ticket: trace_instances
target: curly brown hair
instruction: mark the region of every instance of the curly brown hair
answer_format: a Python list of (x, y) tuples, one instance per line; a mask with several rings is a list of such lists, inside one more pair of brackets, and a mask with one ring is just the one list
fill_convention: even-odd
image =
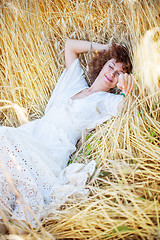
[[(87, 73), (88, 76), (91, 84), (94, 82), (101, 70), (107, 61), (113, 58), (117, 61), (115, 62), (119, 62), (123, 63), (123, 69), (126, 73), (130, 74), (132, 70), (132, 64), (130, 59), (128, 50), (124, 47), (120, 45), (113, 43), (112, 43), (107, 50), (104, 50), (96, 52), (88, 64), (88, 69), (89, 69)], [(110, 92), (115, 93), (119, 93), (119, 91), (117, 87), (110, 89)]]

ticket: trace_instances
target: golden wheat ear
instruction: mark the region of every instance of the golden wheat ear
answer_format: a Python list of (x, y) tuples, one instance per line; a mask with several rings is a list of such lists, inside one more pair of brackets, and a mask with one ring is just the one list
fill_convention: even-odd
[(12, 101), (6, 100), (0, 100), (0, 103), (4, 105), (0, 107), (0, 111), (3, 112), (5, 110), (9, 109), (13, 109), (15, 111), (17, 118), (19, 122), (18, 126), (19, 125), (21, 125), (26, 123), (30, 121), (29, 120), (27, 116), (25, 115), (27, 114), (25, 109), (21, 107), (17, 104), (10, 102)]
[(20, 125), (24, 124), (28, 122), (29, 122), (29, 120), (27, 116), (26, 117), (26, 112), (24, 108), (21, 107), (17, 104), (12, 104), (12, 106), (15, 111), (19, 121)]
[(138, 75), (139, 78), (142, 84), (151, 94), (155, 93), (159, 88), (160, 90), (160, 50), (159, 52), (160, 46), (160, 29), (158, 26), (147, 31), (146, 32), (144, 36), (140, 39), (140, 43), (137, 46), (137, 48), (135, 58), (135, 68), (137, 69)]

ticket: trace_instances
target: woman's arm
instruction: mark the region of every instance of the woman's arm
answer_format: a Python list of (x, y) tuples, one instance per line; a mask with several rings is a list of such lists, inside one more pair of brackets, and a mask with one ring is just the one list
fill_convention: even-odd
[(77, 56), (81, 53), (84, 53), (89, 51), (90, 50), (94, 52), (96, 51), (100, 51), (108, 48), (109, 45), (107, 44), (101, 44), (93, 42), (81, 40), (67, 39), (65, 45), (65, 59), (66, 69), (68, 69), (75, 59), (79, 57)]

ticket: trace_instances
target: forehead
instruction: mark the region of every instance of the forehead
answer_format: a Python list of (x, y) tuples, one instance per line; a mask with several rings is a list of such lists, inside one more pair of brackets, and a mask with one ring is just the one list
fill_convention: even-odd
[(123, 71), (123, 62), (116, 62), (116, 61), (113, 57), (112, 59), (108, 60), (106, 64), (111, 64), (117, 68), (118, 69)]

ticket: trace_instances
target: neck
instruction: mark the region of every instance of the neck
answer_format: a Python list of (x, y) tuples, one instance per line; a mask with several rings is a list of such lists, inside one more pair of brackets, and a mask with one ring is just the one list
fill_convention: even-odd
[(104, 85), (100, 84), (100, 80), (99, 82), (97, 77), (96, 79), (89, 89), (87, 90), (92, 93), (101, 91), (108, 92), (109, 92), (110, 88), (106, 88), (106, 86), (102, 86)]

